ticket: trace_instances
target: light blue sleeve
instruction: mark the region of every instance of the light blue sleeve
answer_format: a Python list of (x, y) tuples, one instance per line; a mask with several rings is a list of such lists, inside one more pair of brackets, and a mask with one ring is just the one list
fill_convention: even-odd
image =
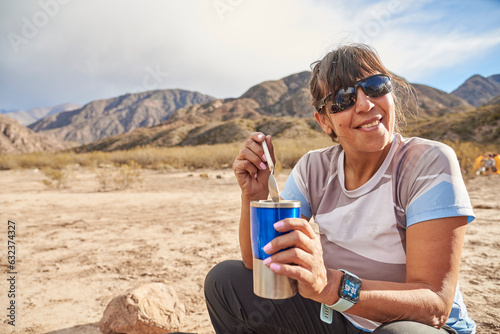
[(460, 167), (454, 151), (450, 147), (440, 144), (428, 150), (419, 162), (419, 166), (416, 170), (418, 176), (415, 181), (415, 196), (407, 209), (406, 218), (408, 227), (416, 223), (435, 219), (459, 216), (467, 216), (467, 223), (471, 222), (475, 219), (471, 202), (464, 182), (461, 173)]
[(442, 218), (458, 216), (468, 216), (467, 224), (471, 222), (475, 219), (466, 190), (461, 187), (445, 181), (443, 181), (438, 184), (424, 193), (409, 206), (407, 213), (407, 227), (419, 222)]
[(310, 219), (312, 214), (310, 205), (305, 196), (300, 190), (295, 181), (295, 177), (296, 169), (294, 168), (290, 174), (287, 180), (284, 188), (281, 194), (281, 198), (288, 200), (296, 200), (301, 202), (301, 215), (302, 215)]

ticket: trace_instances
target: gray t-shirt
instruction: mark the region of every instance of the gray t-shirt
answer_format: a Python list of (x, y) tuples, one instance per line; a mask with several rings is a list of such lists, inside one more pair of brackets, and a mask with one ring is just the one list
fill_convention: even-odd
[[(364, 185), (354, 190), (346, 190), (344, 184), (344, 152), (340, 145), (309, 152), (301, 158), (290, 174), (281, 196), (285, 199), (301, 201), (301, 214), (309, 218), (313, 217), (319, 227), (325, 263), (328, 268), (345, 269), (365, 279), (398, 282), (406, 282), (406, 228), (417, 223), (434, 219), (456, 216), (467, 216), (469, 223), (475, 218), (455, 153), (450, 147), (438, 142), (417, 138), (403, 138), (400, 134), (395, 134), (389, 153), (376, 174)], [(454, 305), (447, 324), (461, 333), (475, 333), (475, 323), (469, 318), (460, 293), (457, 287)], [(380, 323), (344, 313), (346, 317), (358, 327), (369, 330), (375, 329)]]

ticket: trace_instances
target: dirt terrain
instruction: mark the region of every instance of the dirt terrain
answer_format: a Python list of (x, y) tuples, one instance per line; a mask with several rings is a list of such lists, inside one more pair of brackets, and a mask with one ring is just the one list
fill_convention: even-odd
[[(179, 171), (174, 172), (142, 170), (142, 182), (131, 189), (116, 191), (100, 192), (95, 172), (85, 169), (75, 169), (66, 189), (49, 189), (42, 182), (45, 176), (37, 170), (0, 171), (0, 218), (3, 226), (0, 238), (4, 250), (0, 259), (3, 274), (0, 281), (1, 333), (99, 334), (98, 323), (108, 302), (114, 297), (135, 286), (151, 282), (163, 282), (174, 288), (187, 311), (183, 331), (193, 333), (213, 333), (203, 298), (203, 283), (205, 275), (214, 264), (226, 259), (239, 258), (237, 231), (239, 212), (239, 189), (231, 170)], [(498, 198), (500, 186), (500, 175), (467, 178), (467, 184), (477, 218), (468, 228), (461, 269), (460, 286), (472, 317), (478, 324), (478, 333), (492, 334), (500, 332), (500, 202)], [(7, 231), (8, 219), (16, 223), (16, 327), (9, 326), (5, 310), (8, 306), (7, 257)], [(288, 172), (282, 172), (277, 179), (283, 187)]]

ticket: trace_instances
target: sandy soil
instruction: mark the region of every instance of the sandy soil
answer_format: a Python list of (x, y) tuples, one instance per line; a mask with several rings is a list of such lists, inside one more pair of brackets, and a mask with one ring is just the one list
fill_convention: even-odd
[[(0, 210), (2, 254), (0, 260), (2, 271), (0, 282), (1, 333), (100, 334), (97, 325), (108, 302), (114, 297), (135, 286), (151, 282), (163, 282), (174, 287), (187, 310), (183, 331), (193, 333), (213, 333), (204, 303), (203, 292), (204, 277), (211, 267), (222, 260), (238, 257), (237, 224), (239, 213), (239, 190), (231, 170), (161, 172), (146, 170), (142, 172), (143, 182), (131, 189), (118, 191), (100, 192), (95, 172), (83, 169), (74, 171), (68, 189), (50, 190), (42, 182), (44, 175), (33, 170), (0, 172)], [(477, 217), (476, 221), (469, 227), (464, 249), (460, 280), (461, 288), (471, 315), (479, 325), (478, 333), (495, 334), (499, 332), (500, 296), (500, 203), (498, 196), (500, 176), (474, 177), (466, 180)], [(15, 328), (7, 324), (7, 229), (8, 219), (16, 223), (17, 314)], [(283, 185), (287, 175), (284, 171), (277, 180)]]

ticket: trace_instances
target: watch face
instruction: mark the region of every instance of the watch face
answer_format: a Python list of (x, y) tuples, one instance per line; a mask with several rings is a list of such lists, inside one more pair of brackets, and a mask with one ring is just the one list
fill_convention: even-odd
[(361, 287), (361, 280), (358, 278), (345, 273), (342, 277), (341, 283), (339, 289), (339, 295), (340, 297), (349, 301), (356, 304), (359, 299), (359, 295)]

